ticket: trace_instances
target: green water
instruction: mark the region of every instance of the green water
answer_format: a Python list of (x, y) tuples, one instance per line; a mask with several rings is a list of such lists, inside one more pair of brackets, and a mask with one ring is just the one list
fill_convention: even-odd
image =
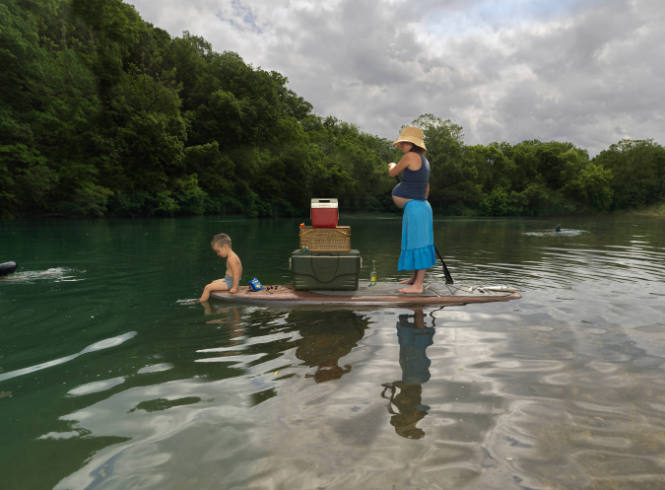
[[(261, 221), (212, 218), (98, 221), (26, 221), (3, 223), (0, 229), (0, 261), (17, 260), (19, 273), (0, 279), (0, 489), (77, 488), (661, 488), (665, 483), (665, 220), (657, 218), (614, 217), (555, 220), (436, 220), (437, 243), (457, 284), (510, 284), (522, 292), (522, 300), (505, 303), (418, 309), (392, 308), (267, 308), (213, 304), (207, 309), (193, 302), (204, 284), (224, 274), (224, 264), (208, 247), (213, 233), (228, 232), (245, 266), (244, 283), (256, 275), (265, 285), (289, 282), (288, 252), (297, 247), (298, 220)], [(352, 244), (362, 252), (367, 278), (374, 259), (380, 281), (406, 277), (395, 272), (401, 225), (398, 217), (347, 217), (343, 224), (352, 225)], [(428, 274), (428, 281), (443, 281), (439, 265)]]

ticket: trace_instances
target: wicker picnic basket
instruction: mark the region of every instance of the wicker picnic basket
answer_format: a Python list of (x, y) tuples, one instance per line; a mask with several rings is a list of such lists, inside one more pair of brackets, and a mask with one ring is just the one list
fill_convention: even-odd
[(351, 226), (338, 226), (334, 228), (317, 228), (309, 226), (301, 226), (299, 231), (300, 249), (306, 248), (313, 252), (347, 252), (351, 250)]

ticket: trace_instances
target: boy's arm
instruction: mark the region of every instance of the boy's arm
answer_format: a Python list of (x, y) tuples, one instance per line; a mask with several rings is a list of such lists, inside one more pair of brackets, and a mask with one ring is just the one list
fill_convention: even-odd
[(233, 279), (233, 283), (230, 292), (233, 293), (237, 292), (242, 271), (242, 266), (239, 258), (236, 256), (229, 260), (229, 267), (231, 270), (231, 274)]

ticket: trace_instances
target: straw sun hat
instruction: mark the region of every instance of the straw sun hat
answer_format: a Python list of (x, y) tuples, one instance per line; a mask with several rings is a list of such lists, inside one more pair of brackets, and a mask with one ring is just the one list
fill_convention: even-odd
[(409, 142), (425, 150), (427, 149), (423, 140), (424, 136), (422, 129), (416, 127), (406, 126), (402, 128), (402, 129), (398, 138), (393, 144), (396, 145), (400, 142)]

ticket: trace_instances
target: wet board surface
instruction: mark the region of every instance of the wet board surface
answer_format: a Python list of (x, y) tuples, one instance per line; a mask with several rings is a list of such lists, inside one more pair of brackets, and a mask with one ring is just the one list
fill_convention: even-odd
[(491, 286), (447, 285), (443, 282), (426, 284), (423, 294), (404, 294), (397, 291), (405, 286), (394, 282), (380, 282), (370, 287), (368, 282), (361, 282), (358, 289), (350, 291), (298, 290), (286, 285), (266, 286), (261, 291), (253, 291), (248, 287), (240, 287), (238, 292), (234, 294), (221, 291), (212, 293), (211, 297), (216, 300), (231, 302), (273, 304), (301, 304), (305, 305), (322, 304), (333, 304), (346, 305), (350, 304), (367, 305), (416, 305), (459, 304), (504, 301), (521, 298), (520, 294), (513, 288), (502, 286)]

